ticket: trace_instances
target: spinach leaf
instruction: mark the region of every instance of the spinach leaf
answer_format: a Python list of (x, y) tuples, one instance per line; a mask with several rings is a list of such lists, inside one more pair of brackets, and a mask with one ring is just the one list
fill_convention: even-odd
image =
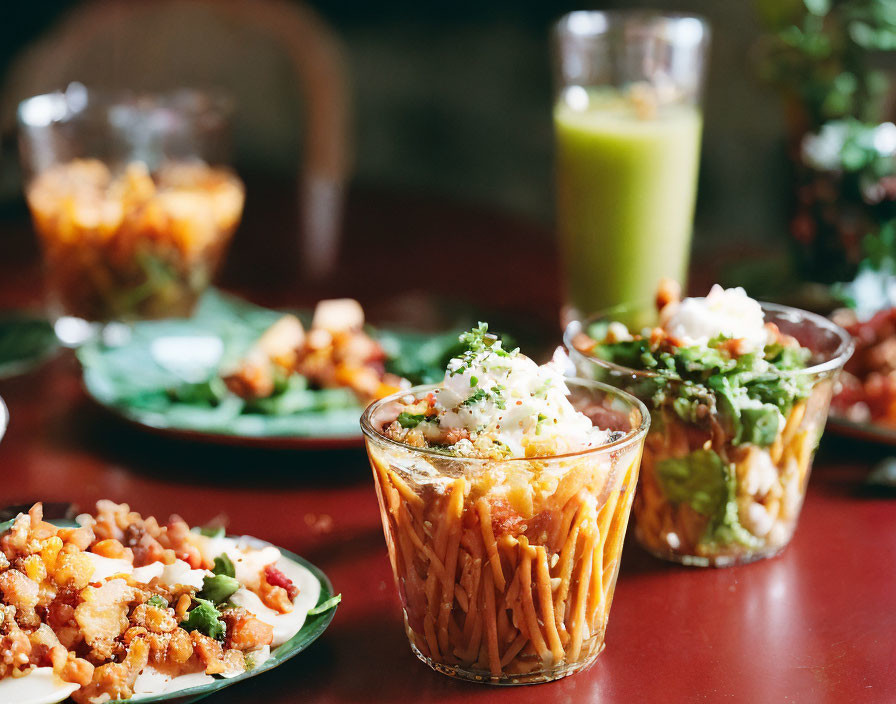
[(189, 632), (195, 630), (217, 640), (223, 639), (227, 627), (221, 618), (221, 614), (212, 602), (201, 598), (196, 598), (197, 606), (188, 612), (187, 617), (179, 626)]
[(240, 588), (240, 583), (233, 577), (222, 574), (216, 574), (213, 576), (205, 576), (203, 580), (203, 587), (199, 595), (199, 597), (215, 605), (222, 604)]
[(222, 554), (214, 558), (214, 566), (212, 571), (216, 575), (224, 575), (230, 577), (235, 577), (235, 568), (232, 561), (226, 553), (222, 553)]

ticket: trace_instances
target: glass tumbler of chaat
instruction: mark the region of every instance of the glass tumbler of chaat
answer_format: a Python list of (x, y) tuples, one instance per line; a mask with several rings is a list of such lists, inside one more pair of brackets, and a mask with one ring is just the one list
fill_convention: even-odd
[(415, 387), (372, 404), (363, 415), (362, 423), (380, 505), (388, 550), (412, 651), (434, 670), (459, 678), (495, 684), (522, 684), (551, 681), (587, 667), (601, 651), (649, 417), (643, 404), (624, 392), (590, 380), (566, 379), (547, 365), (539, 366), (516, 351), (504, 352), (498, 343), (473, 348), (450, 362), (442, 385)]
[(67, 90), (31, 97), (18, 106), (19, 134), (26, 198), (43, 254), (48, 310), (60, 341), (72, 346), (136, 320), (188, 316), (216, 273), (243, 213), (244, 184), (227, 165), (230, 103), (226, 98), (186, 89), (166, 94), (102, 93), (74, 83)]
[[(814, 454), (823, 431), (834, 384), (853, 347), (850, 335), (824, 317), (792, 308), (753, 300), (741, 289), (725, 289), (715, 286), (706, 297), (680, 300), (677, 295), (657, 295), (657, 310), (648, 316), (646, 306), (624, 306), (567, 326), (564, 343), (579, 374), (614, 385), (640, 398), (649, 407), (653, 422), (646, 443), (634, 508), (636, 538), (648, 551), (661, 558), (695, 566), (726, 566), (774, 556), (792, 539), (803, 501)], [(653, 324), (639, 327), (652, 317)]]

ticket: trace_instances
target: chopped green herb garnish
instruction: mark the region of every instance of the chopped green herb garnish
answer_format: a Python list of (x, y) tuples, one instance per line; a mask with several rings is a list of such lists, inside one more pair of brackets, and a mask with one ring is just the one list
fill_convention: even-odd
[(312, 616), (324, 613), (336, 607), (341, 601), (341, 594), (338, 594), (316, 606), (308, 611), (308, 615)]
[(425, 419), (423, 414), (413, 414), (406, 412), (401, 412), (398, 416), (397, 420), (402, 427), (407, 429), (416, 427), (421, 422)]
[(471, 376), (470, 381), (470, 386), (471, 388), (475, 387), (478, 383), (478, 377), (475, 376)]
[(470, 406), (486, 398), (488, 394), (485, 390), (480, 388), (464, 401), (462, 402), (461, 406)]
[(168, 603), (166, 599), (159, 595), (154, 595), (147, 600), (146, 604), (150, 606), (161, 608), (168, 608)]
[(484, 322), (479, 322), (478, 325), (469, 332), (462, 333), (459, 337), (459, 341), (467, 346), (467, 349), (472, 352), (479, 352), (484, 351), (487, 347), (491, 345), (491, 342), (486, 343), (486, 337), (488, 334), (488, 324)]

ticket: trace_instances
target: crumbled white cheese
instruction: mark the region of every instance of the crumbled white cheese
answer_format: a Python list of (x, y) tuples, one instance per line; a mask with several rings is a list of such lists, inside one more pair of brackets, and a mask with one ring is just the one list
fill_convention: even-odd
[(768, 343), (769, 333), (765, 325), (764, 314), (759, 303), (747, 295), (742, 287), (725, 289), (716, 284), (705, 298), (686, 298), (678, 303), (670, 304), (663, 312), (662, 325), (666, 332), (686, 345), (705, 345), (712, 339), (721, 335), (729, 338), (743, 340), (747, 350), (761, 350)]
[[(589, 418), (575, 409), (569, 399), (569, 390), (560, 371), (551, 363), (540, 366), (516, 350), (509, 352), (503, 350), (498, 340), (489, 347), (450, 360), (442, 386), (434, 391), (439, 422), (438, 426), (424, 427), (424, 432), (443, 432), (451, 428), (466, 429), (474, 437), (484, 435), (508, 447), (510, 456), (525, 456), (527, 444), (537, 437), (539, 441), (553, 441), (557, 452), (577, 451), (607, 443), (608, 433), (594, 426)], [(459, 454), (464, 454), (459, 442), (455, 447)]]

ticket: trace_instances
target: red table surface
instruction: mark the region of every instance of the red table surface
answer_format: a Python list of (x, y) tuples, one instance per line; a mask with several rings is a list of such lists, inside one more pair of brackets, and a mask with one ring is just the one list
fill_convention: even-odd
[[(212, 702), (486, 702), (896, 702), (896, 512), (892, 501), (864, 488), (866, 472), (887, 450), (826, 437), (812, 476), (796, 538), (782, 556), (747, 566), (717, 570), (673, 567), (649, 556), (628, 540), (607, 632), (607, 648), (589, 671), (554, 683), (520, 688), (501, 688), (458, 682), (431, 671), (411, 655), (402, 625), (369, 468), (363, 450), (316, 452), (264, 451), (195, 445), (147, 435), (125, 426), (89, 402), (82, 390), (76, 361), (66, 354), (31, 374), (0, 382), (0, 391), (11, 411), (10, 428), (0, 447), (0, 506), (37, 500), (73, 502), (86, 509), (99, 497), (127, 502), (141, 512), (165, 517), (174, 511), (197, 525), (223, 515), (231, 532), (258, 536), (302, 555), (324, 569), (344, 599), (331, 626), (309, 650), (275, 671), (212, 696)], [(393, 312), (409, 301), (412, 316), (425, 309), (426, 296), (456, 297), (512, 312), (539, 331), (550, 330), (557, 306), (557, 269), (551, 243), (536, 227), (421, 199), (355, 198), (348, 214), (346, 263), (340, 288)], [(22, 223), (0, 223), (0, 309), (38, 301), (35, 253)], [(260, 263), (228, 268), (226, 282), (258, 299), (292, 303), (308, 301), (317, 291), (270, 277)], [(454, 237), (452, 247), (484, 248), (487, 260), (472, 271), (460, 267), (438, 276), (431, 257), (446, 236)], [(251, 239), (265, 221), (262, 213), (254, 222), (249, 215), (236, 251), (257, 254)]]

